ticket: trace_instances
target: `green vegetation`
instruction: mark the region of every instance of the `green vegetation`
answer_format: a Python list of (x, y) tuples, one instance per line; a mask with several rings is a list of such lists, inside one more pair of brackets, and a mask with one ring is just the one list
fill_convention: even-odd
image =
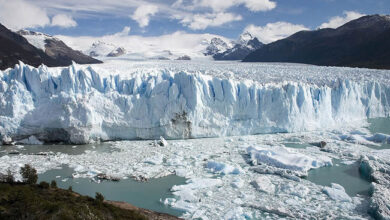
[(47, 189), (50, 187), (49, 183), (48, 183), (44, 181), (40, 182), (38, 186), (39, 186), (40, 188)]
[(42, 182), (38, 185), (34, 185), (18, 183), (11, 184), (7, 183), (0, 183), (0, 219), (146, 219), (144, 216), (135, 211), (122, 209), (102, 202), (101, 200), (97, 201), (90, 197), (80, 195), (70, 191), (61, 189), (48, 187), (49, 183)]
[(52, 188), (57, 188), (57, 184), (55, 180), (52, 180), (50, 186)]
[(7, 170), (7, 175), (5, 177), (5, 181), (8, 183), (14, 183), (14, 178), (10, 169)]
[(27, 183), (28, 184), (36, 184), (38, 179), (38, 177), (36, 169), (32, 167), (28, 164), (25, 164), (25, 166), (21, 168), (20, 173), (21, 174), (23, 178), (23, 182)]
[(104, 197), (101, 193), (97, 192), (96, 193), (95, 198), (96, 202), (101, 203), (103, 203), (104, 199)]
[(57, 188), (57, 183), (53, 180), (50, 185), (44, 181), (36, 184), (38, 178), (36, 170), (29, 165), (26, 164), (20, 171), (23, 178), (23, 182), (14, 182), (14, 178), (10, 170), (6, 175), (0, 175), (0, 219), (77, 219), (138, 219), (143, 220), (147, 218), (138, 211), (125, 209), (120, 208), (104, 202), (104, 197), (101, 193), (96, 193), (96, 199), (87, 196), (83, 196), (73, 192), (71, 187), (67, 190)]

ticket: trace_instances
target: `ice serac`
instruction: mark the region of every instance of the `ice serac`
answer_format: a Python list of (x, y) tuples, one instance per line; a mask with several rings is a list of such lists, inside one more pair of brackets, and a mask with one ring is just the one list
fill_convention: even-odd
[(319, 85), (302, 82), (263, 83), (259, 81), (243, 80), (235, 80), (218, 76), (203, 71), (181, 71), (167, 68), (140, 70), (131, 73), (116, 71), (112, 73), (93, 66), (81, 66), (74, 64), (66, 68), (48, 68), (44, 66), (36, 68), (20, 63), (13, 68), (0, 73), (0, 133), (11, 137), (14, 141), (28, 138), (33, 134), (39, 141), (50, 142), (59, 141), (80, 144), (101, 140), (140, 139), (157, 139), (161, 136), (168, 139), (192, 138), (282, 132), (302, 131), (320, 129), (332, 129), (354, 120), (380, 116), (389, 116), (390, 108), (390, 86), (385, 83), (342, 79), (330, 84)]

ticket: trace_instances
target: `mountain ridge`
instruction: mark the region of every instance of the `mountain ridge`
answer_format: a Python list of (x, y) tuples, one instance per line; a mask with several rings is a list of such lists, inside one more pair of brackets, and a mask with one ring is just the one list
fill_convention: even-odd
[(68, 66), (74, 61), (81, 64), (90, 63), (101, 63), (101, 61), (91, 58), (78, 51), (76, 51), (67, 46), (61, 41), (54, 38), (45, 40), (44, 44), (45, 48), (35, 46), (29, 42), (26, 38), (19, 34), (8, 29), (4, 25), (0, 24), (0, 45), (2, 49), (0, 51), (0, 69), (4, 69), (12, 67), (20, 61), (35, 67), (44, 64), (50, 67), (63, 66)]
[(238, 40), (226, 42), (219, 38), (213, 38), (210, 42), (204, 53), (205, 56), (212, 56), (214, 60), (241, 60), (247, 56), (251, 52), (263, 46), (263, 43), (260, 42), (257, 37), (252, 36), (249, 32), (245, 32), (239, 36)]
[[(31, 31), (21, 30), (16, 33), (24, 37), (27, 37), (27, 41), (31, 41), (38, 42), (39, 46), (46, 54), (54, 59), (58, 60), (60, 66), (64, 66), (71, 65), (72, 61), (81, 64), (89, 64), (100, 63), (102, 62), (89, 56), (79, 51), (74, 50), (65, 44), (64, 42), (57, 38), (47, 34)], [(34, 39), (35, 35), (38, 39)], [(37, 46), (32, 44), (38, 48)]]
[(327, 66), (340, 66), (357, 67), (381, 69), (390, 69), (390, 31), (390, 17), (379, 15), (368, 15), (351, 21), (335, 29), (328, 28), (311, 31), (300, 31), (284, 39), (268, 44), (246, 56), (242, 62), (285, 62), (302, 63)]

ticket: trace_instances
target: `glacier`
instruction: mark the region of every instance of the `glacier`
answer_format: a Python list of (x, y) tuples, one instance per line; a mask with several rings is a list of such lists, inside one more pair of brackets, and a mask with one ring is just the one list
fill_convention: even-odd
[(145, 62), (112, 61), (101, 65), (73, 65), (64, 68), (32, 67), (20, 62), (15, 68), (0, 71), (0, 133), (2, 139), (10, 137), (16, 142), (28, 138), (46, 143), (55, 142), (82, 144), (98, 141), (146, 139), (159, 139), (160, 136), (167, 139), (179, 139), (272, 133), (276, 133), (339, 129), (344, 126), (359, 123), (370, 117), (388, 117), (390, 113), (390, 71), (280, 64), (244, 64), (236, 62), (202, 63), (179, 61), (149, 63)]

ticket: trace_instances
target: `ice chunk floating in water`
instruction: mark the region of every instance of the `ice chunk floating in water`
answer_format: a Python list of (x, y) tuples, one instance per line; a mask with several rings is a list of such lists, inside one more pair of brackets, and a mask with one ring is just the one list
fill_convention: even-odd
[[(389, 116), (390, 108), (390, 75), (388, 71), (355, 70), (339, 68), (324, 68), (305, 66), (291, 68), (292, 74), (283, 67), (272, 66), (283, 73), (273, 77), (267, 76), (268, 70), (259, 64), (235, 64), (235, 68), (227, 64), (225, 69), (212, 63), (200, 67), (173, 65), (169, 66), (143, 67), (122, 63), (126, 68), (111, 69), (107, 66), (79, 66), (75, 64), (66, 68), (48, 68), (44, 66), (36, 68), (21, 63), (14, 68), (0, 72), (0, 134), (10, 136), (15, 140), (25, 139), (33, 135), (40, 141), (48, 142), (59, 141), (80, 144), (100, 140), (137, 139), (157, 139), (161, 136), (170, 139), (190, 138), (300, 131), (323, 129), (332, 129), (354, 120), (370, 117)], [(303, 78), (320, 78), (327, 74), (330, 79), (309, 81)], [(298, 74), (301, 79), (288, 81), (283, 79), (291, 79)], [(262, 81), (262, 76), (269, 77)], [(259, 73), (257, 69), (265, 71)]]
[(271, 166), (279, 168), (302, 172), (303, 175), (306, 175), (308, 170), (314, 168), (318, 168), (324, 166), (332, 166), (332, 161), (329, 157), (320, 155), (315, 158), (299, 153), (292, 152), (287, 148), (280, 146), (258, 146), (256, 147), (248, 147), (247, 152), (251, 159), (253, 165), (261, 164), (265, 164)]

